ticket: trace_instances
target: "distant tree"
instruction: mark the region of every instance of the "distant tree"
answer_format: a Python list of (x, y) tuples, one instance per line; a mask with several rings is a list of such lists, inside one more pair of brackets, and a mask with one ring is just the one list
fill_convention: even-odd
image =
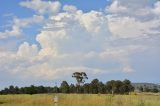
[(18, 86), (16, 86), (15, 89), (15, 94), (20, 94), (20, 90)]
[(106, 89), (108, 93), (110, 93), (115, 94), (113, 93), (118, 94), (130, 94), (128, 93), (134, 90), (134, 87), (132, 86), (130, 81), (128, 80), (124, 80), (123, 82), (119, 80), (115, 81), (116, 80), (110, 80), (112, 81), (108, 81), (106, 84)]
[(68, 81), (63, 81), (61, 84), (60, 89), (62, 93), (69, 93), (69, 86), (67, 82)]
[(90, 93), (90, 84), (89, 83), (86, 83), (83, 85), (84, 93)]
[(77, 93), (79, 93), (79, 89), (82, 83), (83, 85), (84, 83), (86, 78), (87, 79), (88, 79), (87, 74), (84, 72), (74, 72), (72, 76), (72, 77), (76, 78), (77, 84)]
[(106, 88), (108, 93), (110, 93), (114, 94), (114, 93), (116, 89), (115, 82), (117, 81), (114, 80), (110, 80), (112, 81), (108, 81), (106, 84)]
[(147, 86), (145, 84), (144, 88), (144, 92), (150, 92), (152, 90)]
[(31, 87), (24, 87), (20, 89), (21, 94), (22, 93), (29, 94), (33, 95), (31, 94), (37, 94), (37, 88), (33, 85), (29, 86)]
[(99, 89), (98, 88), (99, 84), (99, 80), (97, 79), (93, 79), (91, 82), (90, 87), (91, 91), (93, 94), (97, 94)]
[(142, 86), (141, 86), (137, 89), (141, 92), (143, 92), (144, 91)]
[(54, 86), (53, 89), (53, 93), (60, 93), (60, 89), (56, 86)]
[(6, 88), (0, 92), (2, 93), (0, 94), (5, 94), (3, 95), (9, 94), (9, 90), (10, 89)]
[(20, 94), (26, 94), (24, 87), (22, 87), (20, 88), (19, 89)]
[(125, 87), (127, 86), (123, 85), (123, 82), (119, 80), (117, 80), (116, 82), (115, 80), (114, 87), (114, 93), (119, 94), (123, 94), (125, 92), (121, 92), (120, 89), (120, 88)]
[(15, 92), (16, 94), (15, 89), (13, 85), (10, 85), (9, 88), (9, 93), (11, 94), (15, 94)]
[(134, 88), (129, 80), (125, 79), (123, 82), (124, 89), (125, 91), (123, 92), (128, 93), (135, 90), (134, 89)]
[(79, 93), (84, 93), (84, 89), (82, 84), (80, 87), (79, 85)]
[(155, 85), (151, 91), (154, 93), (158, 93), (159, 91), (157, 87)]
[(74, 72), (72, 76), (73, 77), (75, 77), (77, 82), (77, 85), (83, 84), (85, 81), (85, 79), (88, 79), (87, 74), (84, 72)]
[(104, 84), (101, 82), (99, 82), (98, 85), (98, 93), (104, 94), (105, 92), (106, 94), (106, 89)]
[(37, 90), (35, 86), (33, 85), (31, 85), (31, 86), (27, 88), (27, 93), (33, 95), (31, 94), (36, 94), (37, 92)]
[(47, 91), (45, 87), (43, 86), (39, 86), (35, 88), (37, 88), (37, 93), (46, 93)]
[(76, 88), (73, 83), (72, 85), (71, 83), (70, 88), (70, 93), (76, 93)]

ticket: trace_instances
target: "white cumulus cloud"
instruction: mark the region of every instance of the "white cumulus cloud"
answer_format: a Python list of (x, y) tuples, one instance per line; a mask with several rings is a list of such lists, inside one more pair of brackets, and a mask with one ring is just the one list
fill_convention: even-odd
[[(19, 35), (23, 28), (33, 23), (39, 24), (43, 21), (43, 25), (36, 37), (37, 44), (31, 44), (27, 42), (20, 44), (16, 51), (4, 51), (0, 52), (0, 67), (2, 67), (2, 70), (19, 76), (23, 78), (30, 78), (48, 80), (66, 77), (71, 75), (75, 71), (84, 71), (92, 75), (98, 75), (115, 72), (126, 73), (137, 71), (132, 67), (131, 56), (137, 53), (144, 53), (144, 50), (149, 50), (154, 47), (157, 48), (157, 44), (152, 44), (159, 35), (160, 19), (157, 15), (158, 7), (159, 4), (155, 4), (155, 7), (150, 6), (150, 0), (141, 0), (143, 1), (135, 0), (113, 0), (110, 6), (107, 6), (106, 10), (108, 13), (97, 11), (92, 10), (88, 12), (84, 12), (76, 7), (71, 5), (67, 5), (63, 6), (63, 11), (59, 11), (62, 5), (58, 2), (37, 0), (33, 0), (29, 1), (24, 1), (20, 3), (21, 6), (29, 8), (34, 10), (37, 14), (41, 14), (42, 16), (36, 15), (30, 18), (24, 19), (15, 19), (13, 26), (11, 31), (6, 31), (5, 33), (12, 33), (5, 36), (15, 35)], [(4, 37), (4, 31), (0, 33), (0, 38)], [(149, 10), (149, 13), (140, 14), (145, 10)], [(144, 19), (144, 16), (152, 15), (150, 18)], [(46, 14), (50, 15), (47, 17), (43, 16)], [(152, 14), (154, 9), (154, 11), (156, 14)], [(133, 15), (131, 12), (128, 11), (133, 11)]]
[(12, 37), (20, 37), (23, 33), (23, 28), (24, 28), (32, 24), (36, 23), (37, 24), (42, 23), (43, 19), (44, 19), (43, 16), (35, 15), (33, 15), (33, 17), (21, 19), (17, 18), (14, 18), (13, 21), (11, 28), (11, 30), (6, 30), (2, 32), (0, 32), (0, 39), (6, 39)]
[(38, 13), (40, 14), (44, 14), (48, 13), (49, 14), (53, 14), (57, 13), (60, 9), (61, 5), (61, 3), (57, 1), (53, 2), (49, 1), (37, 0), (33, 0), (29, 1), (24, 1), (20, 3), (21, 6), (26, 7), (32, 9)]

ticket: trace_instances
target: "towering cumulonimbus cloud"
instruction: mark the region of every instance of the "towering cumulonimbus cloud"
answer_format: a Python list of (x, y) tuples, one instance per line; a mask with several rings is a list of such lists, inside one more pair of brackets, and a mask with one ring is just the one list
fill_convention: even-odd
[[(154, 52), (155, 50), (160, 49), (156, 46), (160, 44), (157, 40), (160, 40), (159, 34), (160, 22), (159, 8), (160, 8), (159, 2), (148, 0), (113, 0), (112, 3), (105, 8), (104, 12), (100, 11), (93, 10), (88, 12), (84, 12), (76, 7), (71, 5), (66, 5), (62, 6), (60, 2), (36, 0), (29, 1), (21, 1), (20, 6), (31, 9), (35, 11), (35, 15), (31, 18), (23, 19), (18, 19), (13, 26), (13, 31), (0, 32), (0, 39), (3, 38), (4, 39), (4, 33), (6, 34), (5, 39), (7, 39), (11, 34), (15, 35), (14, 31), (16, 26), (18, 26), (18, 32), (25, 30), (26, 27), (32, 24), (41, 24), (41, 28), (35, 38), (36, 42), (30, 45), (27, 41), (19, 45), (16, 51), (4, 51), (0, 52), (0, 67), (4, 67), (0, 71), (5, 71), (14, 75), (18, 75), (22, 78), (44, 79), (43, 80), (50, 79), (48, 80), (63, 78), (64, 76), (68, 76), (75, 71), (85, 71), (89, 74), (94, 75), (100, 75), (110, 73), (131, 73), (136, 71), (132, 65), (132, 57), (138, 54), (144, 53), (149, 50)], [(17, 21), (24, 24), (19, 25)], [(22, 32), (17, 34), (21, 36)]]

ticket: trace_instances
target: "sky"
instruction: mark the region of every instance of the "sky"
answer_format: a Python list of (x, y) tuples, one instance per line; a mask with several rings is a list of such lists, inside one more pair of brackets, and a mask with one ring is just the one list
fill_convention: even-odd
[(71, 77), (73, 72), (80, 71), (86, 72), (89, 78), (88, 82), (95, 78), (105, 82), (109, 80), (121, 80), (128, 79), (134, 82), (141, 82), (160, 83), (160, 41), (160, 1), (156, 0), (82, 0), (1, 0), (0, 3), (0, 86), (1, 89), (10, 85), (24, 86), (28, 86), (32, 84), (37, 85), (54, 86), (57, 82), (59, 85), (61, 81), (65, 80), (71, 83), (77, 82)]

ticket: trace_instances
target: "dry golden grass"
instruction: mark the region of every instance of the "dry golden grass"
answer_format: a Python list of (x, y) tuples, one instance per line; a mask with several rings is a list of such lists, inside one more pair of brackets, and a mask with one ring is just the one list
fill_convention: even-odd
[[(58, 94), (59, 100), (58, 106), (160, 106), (160, 96), (152, 95), (138, 94), (140, 95), (117, 95), (111, 96), (113, 95), (97, 94)], [(54, 106), (53, 101), (54, 94), (39, 94), (35, 95), (0, 95), (0, 106)]]

